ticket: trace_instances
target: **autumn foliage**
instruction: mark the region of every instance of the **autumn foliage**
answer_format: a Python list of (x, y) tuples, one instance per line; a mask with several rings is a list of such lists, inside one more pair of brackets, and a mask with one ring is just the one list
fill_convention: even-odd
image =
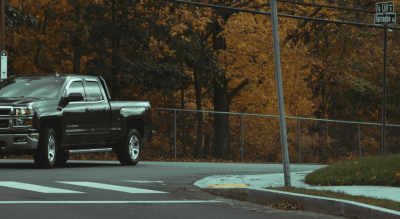
[[(269, 115), (278, 115), (276, 92), (271, 23), (269, 16), (187, 5), (159, 0), (8, 0), (6, 6), (7, 11), (6, 48), (9, 55), (9, 75), (71, 73), (104, 76), (114, 100), (150, 100), (153, 107)], [(381, 119), (381, 106), (383, 58), (383, 29), (362, 27), (279, 17), (279, 34), (286, 116), (379, 123)], [(274, 117), (245, 116), (243, 120), (244, 135), (242, 139), (242, 116), (219, 113), (178, 112), (176, 116), (177, 126), (177, 155), (179, 159), (242, 161), (242, 141), (243, 139), (245, 162), (281, 162), (281, 155), (278, 120)], [(359, 157), (357, 125), (328, 122), (303, 120), (301, 126), (301, 144), (302, 162), (318, 162), (327, 163)], [(145, 145), (143, 159), (148, 160), (173, 159), (175, 155), (174, 140), (174, 111), (156, 110), (154, 126), (156, 133), (154, 141)], [(400, 101), (399, 46), (400, 31), (388, 31), (388, 76), (387, 121), (393, 125), (400, 122), (399, 106)], [(373, 23), (373, 14), (356, 11), (316, 7), (278, 2), (278, 13), (285, 14), (364, 23)], [(361, 125), (363, 156), (380, 154), (380, 127)], [(270, 11), (269, 1), (231, 0), (199, 0), (198, 2), (263, 11)], [(291, 162), (299, 162), (298, 119), (287, 119), (289, 149)], [(374, 10), (374, 4), (367, 0), (331, 2), (325, 0), (304, 1), (308, 3)], [(400, 141), (397, 128), (388, 128), (388, 153), (398, 153)], [(400, 2), (395, 0), (395, 9)]]

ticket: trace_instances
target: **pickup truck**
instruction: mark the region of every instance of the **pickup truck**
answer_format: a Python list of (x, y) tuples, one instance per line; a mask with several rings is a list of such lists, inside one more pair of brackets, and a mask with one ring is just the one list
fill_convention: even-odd
[(151, 103), (145, 101), (112, 101), (104, 79), (96, 76), (70, 75), (56, 75), (48, 75), (12, 76), (0, 82), (0, 157), (7, 155), (19, 155), (24, 154), (33, 155), (35, 164), (42, 168), (51, 168), (58, 165), (62, 165), (69, 159), (70, 154), (114, 151), (122, 165), (136, 165), (139, 161), (142, 149), (142, 143), (153, 139)]

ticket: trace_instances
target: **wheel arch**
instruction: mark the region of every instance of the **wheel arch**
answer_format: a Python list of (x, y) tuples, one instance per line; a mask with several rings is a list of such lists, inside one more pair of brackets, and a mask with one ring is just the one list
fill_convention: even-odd
[(62, 122), (60, 119), (44, 119), (46, 120), (42, 120), (40, 124), (40, 129), (43, 129), (45, 127), (51, 127), (55, 131), (57, 136), (57, 140), (58, 142), (62, 142), (64, 137), (63, 133), (63, 129)]
[(142, 140), (144, 133), (144, 123), (143, 119), (134, 118), (127, 120), (126, 131), (126, 132), (131, 129), (136, 129), (139, 133)]

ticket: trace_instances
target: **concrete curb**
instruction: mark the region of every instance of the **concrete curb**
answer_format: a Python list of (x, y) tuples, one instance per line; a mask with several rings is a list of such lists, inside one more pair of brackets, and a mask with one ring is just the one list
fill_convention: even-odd
[(299, 194), (285, 192), (273, 190), (263, 189), (239, 188), (202, 188), (203, 191), (206, 191), (214, 195), (223, 197), (265, 205), (273, 205), (281, 203), (285, 200), (290, 200), (305, 210), (310, 211), (327, 214), (348, 217), (355, 217), (359, 219), (375, 219), (379, 218), (390, 219), (400, 219), (400, 212), (357, 202), (344, 200)]

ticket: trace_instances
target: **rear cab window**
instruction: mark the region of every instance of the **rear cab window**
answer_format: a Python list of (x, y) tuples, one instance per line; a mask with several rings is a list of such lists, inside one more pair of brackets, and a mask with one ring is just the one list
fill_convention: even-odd
[(89, 94), (88, 101), (103, 101), (104, 99), (104, 97), (101, 90), (100, 85), (97, 81), (87, 80), (86, 81), (86, 87), (88, 91)]

